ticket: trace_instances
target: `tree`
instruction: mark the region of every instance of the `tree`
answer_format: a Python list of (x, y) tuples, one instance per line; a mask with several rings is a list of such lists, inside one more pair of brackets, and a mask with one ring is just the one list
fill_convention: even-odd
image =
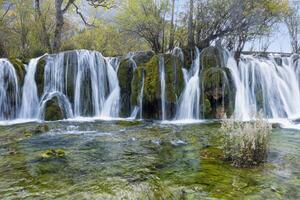
[(194, 43), (194, 35), (193, 18), (194, 4), (194, 0), (190, 0), (189, 5), (189, 12), (188, 29), (188, 45), (190, 49), (193, 49), (195, 44)]
[(221, 38), (225, 39), (235, 50), (240, 51), (243, 49), (246, 42), (258, 36), (266, 34), (275, 23), (278, 22), (287, 9), (288, 4), (288, 0), (255, 0), (257, 1), (249, 0), (220, 0), (216, 1), (202, 0), (198, 0), (196, 8), (196, 45), (200, 48), (204, 48), (210, 45), (214, 41)]
[(169, 50), (172, 50), (174, 48), (175, 32), (174, 22), (175, 8), (175, 0), (172, 0), (172, 5), (171, 20), (170, 34), (169, 45)]
[(284, 20), (285, 23), (288, 29), (288, 30), (290, 37), (291, 44), (292, 50), (295, 53), (299, 53), (300, 49), (300, 43), (299, 45), (300, 35), (300, 2), (298, 1), (294, 1), (289, 4), (291, 4), (290, 7), (289, 11)]
[(47, 15), (43, 15), (41, 8), (40, 0), (35, 0), (35, 19), (36, 23), (40, 25), (41, 26), (41, 30), (39, 33), (39, 38), (44, 48), (48, 50), (48, 51), (52, 51), (50, 50), (52, 49), (51, 44), (49, 31), (47, 28)]
[(163, 0), (157, 3), (156, 1), (152, 0), (130, 0), (128, 4), (123, 4), (118, 14), (117, 18), (117, 22), (121, 30), (125, 32), (129, 33), (145, 40), (149, 45), (153, 51), (158, 52), (164, 52), (164, 47), (163, 43), (164, 39), (165, 21), (165, 15), (169, 8), (168, 6), (168, 2)]
[[(54, 35), (53, 44), (53, 51), (57, 53), (60, 49), (61, 45), (62, 34), (64, 23), (64, 16), (71, 6), (75, 7), (76, 12), (81, 18), (85, 25), (90, 26), (91, 26), (84, 17), (76, 3), (76, 0), (67, 0), (64, 6), (64, 0), (55, 0), (56, 19)], [(105, 0), (87, 0), (88, 3), (96, 8), (99, 7), (111, 8), (111, 1)]]

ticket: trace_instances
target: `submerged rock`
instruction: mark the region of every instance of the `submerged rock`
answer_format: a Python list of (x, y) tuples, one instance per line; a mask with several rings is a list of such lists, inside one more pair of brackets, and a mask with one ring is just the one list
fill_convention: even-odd
[(49, 150), (48, 150), (42, 153), (41, 156), (44, 159), (59, 158), (64, 158), (65, 156), (65, 151), (63, 149), (59, 149), (55, 150), (56, 149), (51, 149)]

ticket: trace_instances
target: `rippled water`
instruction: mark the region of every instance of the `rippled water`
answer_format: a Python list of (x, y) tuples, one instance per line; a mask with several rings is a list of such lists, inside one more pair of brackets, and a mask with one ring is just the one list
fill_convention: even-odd
[[(43, 133), (38, 133), (34, 131), (38, 126), (45, 125), (36, 123), (18, 124), (7, 126), (0, 126), (0, 197), (6, 199), (102, 199), (263, 199), (300, 199), (300, 132), (296, 130), (273, 129), (268, 162), (263, 166), (252, 169), (238, 169), (222, 161), (220, 148), (221, 140), (219, 129), (220, 125), (216, 123), (182, 125), (166, 124), (161, 124), (150, 122), (135, 122), (119, 121), (107, 122), (103, 121), (85, 122), (74, 122), (70, 121), (47, 123), (50, 129)], [(43, 158), (42, 154), (51, 149), (62, 149), (65, 153), (65, 157)]]

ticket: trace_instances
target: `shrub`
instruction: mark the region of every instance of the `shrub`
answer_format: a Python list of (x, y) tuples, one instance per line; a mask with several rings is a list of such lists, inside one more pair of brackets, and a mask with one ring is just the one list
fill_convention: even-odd
[(272, 127), (271, 125), (261, 118), (257, 119), (257, 120), (249, 122), (238, 122), (231, 119), (223, 121), (221, 128), (224, 138), (222, 148), (224, 152), (224, 156), (225, 160), (232, 162), (233, 165), (237, 167), (249, 167), (256, 166), (266, 161), (268, 148), (269, 138)]

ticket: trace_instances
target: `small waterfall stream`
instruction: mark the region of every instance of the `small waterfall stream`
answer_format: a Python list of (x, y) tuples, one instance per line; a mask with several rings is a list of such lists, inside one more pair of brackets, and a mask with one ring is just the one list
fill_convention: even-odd
[(38, 113), (39, 109), (38, 104), (39, 106), (39, 99), (38, 95), (37, 86), (35, 79), (36, 69), (37, 69), (37, 65), (41, 57), (37, 58), (31, 59), (27, 68), (26, 74), (23, 87), (23, 92), (21, 108), (19, 117), (22, 119), (37, 119), (38, 117)]
[(12, 119), (16, 117), (19, 111), (19, 108), (20, 94), (17, 75), (15, 70), (12, 64), (6, 59), (0, 59), (0, 120), (8, 120)]
[(199, 80), (200, 66), (200, 54), (198, 49), (196, 49), (195, 54), (195, 58), (193, 62), (192, 66), (189, 72), (186, 71), (188, 70), (183, 69), (184, 78), (185, 82), (185, 88), (180, 98), (179, 106), (176, 115), (175, 120), (194, 120), (199, 119), (200, 115), (200, 84)]
[(161, 106), (162, 114), (161, 118), (163, 121), (166, 120), (166, 91), (165, 74), (164, 58), (165, 57), (161, 56), (159, 58), (159, 66), (160, 76), (161, 92)]
[(103, 106), (103, 109), (101, 113), (101, 117), (104, 118), (115, 118), (119, 117), (120, 97), (120, 90), (119, 83), (117, 75), (117, 71), (116, 71), (118, 67), (114, 68), (110, 62), (108, 61), (110, 60), (106, 60), (107, 66), (108, 79), (109, 83), (109, 88), (110, 94), (106, 100)]

